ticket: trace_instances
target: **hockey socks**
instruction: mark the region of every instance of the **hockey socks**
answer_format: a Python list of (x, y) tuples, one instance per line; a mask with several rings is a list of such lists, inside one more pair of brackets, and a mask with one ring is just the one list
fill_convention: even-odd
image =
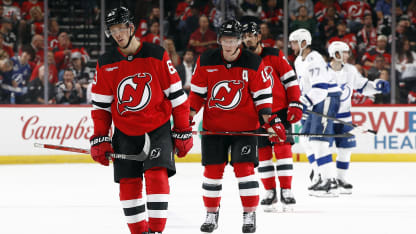
[(267, 146), (258, 149), (259, 159), (259, 163), (258, 172), (260, 176), (261, 180), (262, 183), (265, 189), (267, 190), (276, 189), (275, 172), (274, 166), (272, 160), (273, 155), (272, 148), (271, 146)]
[(280, 184), (280, 188), (285, 189), (291, 189), (292, 180), (293, 172), (293, 158), (291, 149), (291, 145), (289, 143), (285, 143), (282, 145), (275, 145), (274, 148), (277, 160), (276, 168), (277, 174)]
[(321, 174), (322, 178), (323, 179), (327, 179), (334, 178), (335, 176), (335, 172), (332, 161), (333, 163), (332, 155), (329, 149), (329, 143), (325, 141), (312, 141), (310, 142), (313, 148), (315, 153), (315, 157), (319, 172)]
[(337, 167), (337, 178), (342, 180), (345, 181), (346, 179), (346, 175), (349, 167), (351, 155), (351, 149), (349, 148), (337, 148), (336, 169)]
[(244, 212), (254, 212), (258, 206), (259, 200), (259, 184), (255, 175), (254, 168), (254, 164), (251, 162), (243, 162), (239, 163), (235, 163), (233, 164), (235, 176), (237, 177), (240, 196), (242, 203)]
[(168, 202), (168, 198), (170, 191), (167, 170), (166, 168), (159, 167), (157, 168), (153, 168), (145, 171), (144, 175), (145, 175), (146, 184), (148, 219), (149, 229), (154, 232), (161, 232), (164, 230), (167, 219)]
[(223, 172), (224, 174), (225, 163), (222, 164), (206, 165), (204, 169), (204, 175), (202, 187), (203, 189), (203, 198), (204, 204), (208, 212), (217, 212), (219, 208), (221, 198), (222, 182)]
[(131, 234), (141, 234), (147, 231), (148, 227), (145, 216), (145, 208), (144, 201), (142, 198), (142, 178), (124, 178), (120, 180), (120, 199), (127, 222), (128, 226), (130, 230)]

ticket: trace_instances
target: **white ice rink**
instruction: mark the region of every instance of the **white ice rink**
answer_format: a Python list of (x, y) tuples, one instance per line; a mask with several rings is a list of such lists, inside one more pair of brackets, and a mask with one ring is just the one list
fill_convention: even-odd
[[(104, 167), (97, 164), (54, 164), (49, 165), (0, 165), (0, 234), (129, 234), (118, 198), (118, 185), (112, 182), (112, 167)], [(336, 198), (317, 198), (308, 196), (306, 188), (308, 183), (307, 176), (309, 168), (307, 163), (295, 163), (293, 187), (298, 204), (293, 213), (264, 213), (260, 208), (257, 213), (257, 233), (334, 234), (377, 234), (416, 234), (416, 163), (352, 163), (349, 177), (354, 186), (353, 195)], [(202, 191), (201, 187), (202, 167), (196, 163), (179, 163), (177, 167), (177, 175), (170, 180), (171, 188), (168, 223), (164, 234), (193, 234), (200, 233), (199, 228), (204, 219), (205, 213), (201, 197)], [(237, 183), (233, 175), (231, 167), (227, 166), (224, 180), (219, 221), (219, 227), (214, 233), (222, 233), (226, 234), (241, 233), (242, 217), (242, 210), (237, 188)]]

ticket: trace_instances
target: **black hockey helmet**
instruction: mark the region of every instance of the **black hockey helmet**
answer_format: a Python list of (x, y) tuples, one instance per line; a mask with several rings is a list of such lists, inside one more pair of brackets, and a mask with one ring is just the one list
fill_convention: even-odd
[(242, 33), (249, 33), (256, 34), (260, 34), (260, 28), (258, 24), (256, 22), (252, 21), (248, 23), (243, 25), (242, 29)]
[(120, 8), (115, 8), (110, 10), (107, 14), (104, 20), (105, 21), (106, 29), (106, 36), (108, 37), (112, 36), (111, 35), (109, 31), (109, 28), (114, 25), (121, 24), (128, 24), (132, 23), (133, 19), (133, 18), (130, 14), (129, 10), (125, 7), (118, 7)]
[(236, 37), (239, 39), (241, 39), (242, 28), (240, 22), (236, 20), (229, 20), (225, 22), (220, 26), (218, 34), (218, 39), (222, 37), (223, 36), (227, 36)]

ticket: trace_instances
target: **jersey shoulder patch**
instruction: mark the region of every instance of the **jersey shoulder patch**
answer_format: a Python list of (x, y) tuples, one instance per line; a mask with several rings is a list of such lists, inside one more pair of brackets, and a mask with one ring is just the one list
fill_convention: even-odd
[(262, 58), (268, 56), (279, 56), (280, 50), (276, 48), (270, 47), (264, 47), (262, 52), (261, 55)]
[(110, 50), (106, 51), (103, 55), (98, 58), (98, 66), (101, 67), (106, 65), (115, 63), (120, 61), (123, 60), (122, 55), (118, 52), (116, 48), (111, 48)]
[(200, 55), (200, 66), (212, 66), (224, 64), (223, 63), (221, 56), (221, 52), (219, 48), (215, 48), (217, 49), (211, 49), (207, 50)]
[(262, 61), (262, 58), (256, 54), (252, 53), (252, 52), (245, 49), (242, 49), (241, 53), (242, 53), (240, 57), (236, 62), (235, 66), (246, 68), (250, 69), (257, 70), (260, 65)]
[(163, 58), (165, 50), (164, 48), (158, 45), (151, 43), (146, 42), (142, 42), (143, 44), (143, 45), (137, 56), (138, 57), (144, 58), (151, 57), (155, 58), (159, 60), (163, 60)]

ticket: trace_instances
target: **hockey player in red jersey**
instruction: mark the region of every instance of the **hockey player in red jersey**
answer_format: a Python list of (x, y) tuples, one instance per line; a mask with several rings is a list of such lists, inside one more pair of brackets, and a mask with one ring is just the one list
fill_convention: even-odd
[[(261, 38), (260, 29), (255, 22), (251, 22), (243, 26), (243, 42), (245, 47), (261, 57), (265, 66), (265, 71), (272, 79), (272, 87), (273, 101), (272, 112), (280, 118), (286, 130), (290, 132), (292, 123), (298, 122), (302, 116), (302, 105), (299, 100), (300, 94), (299, 84), (294, 71), (284, 56), (281, 50), (269, 47), (263, 47), (261, 43)], [(294, 143), (293, 137), (287, 137), (287, 140), (283, 143), (272, 144), (267, 137), (259, 137), (259, 166), (258, 170), (261, 180), (266, 191), (265, 197), (260, 203), (264, 207), (265, 211), (275, 211), (277, 200), (275, 174), (275, 169), (272, 160), (274, 151), (277, 161), (276, 170), (280, 185), (280, 197), (284, 211), (291, 209), (296, 202), (291, 189), (293, 170), (293, 161), (291, 147)]]
[[(135, 29), (129, 11), (123, 7), (110, 10), (105, 19), (107, 37), (111, 37), (117, 45), (98, 59), (95, 76), (92, 87), (92, 97), (93, 109), (91, 113), (94, 124), (94, 132), (91, 138), (91, 155), (94, 160), (105, 166), (109, 166), (109, 160), (105, 157), (105, 153), (112, 152), (127, 154), (138, 154), (144, 146), (146, 135), (150, 138), (150, 152), (148, 158), (142, 162), (118, 159), (114, 159), (114, 181), (120, 184), (120, 199), (131, 234), (160, 233), (164, 230), (167, 218), (169, 187), (168, 178), (176, 173), (173, 155), (174, 151), (180, 157), (184, 157), (193, 145), (191, 130), (189, 123), (189, 102), (182, 88), (180, 79), (167, 53), (161, 46), (139, 42), (134, 36)], [(147, 216), (144, 199), (142, 195), (143, 175), (146, 183), (146, 196)], [(111, 141), (108, 136), (112, 120), (114, 124), (114, 134)], [(171, 131), (170, 116), (173, 115), (174, 126)]]
[[(270, 77), (266, 73), (265, 69), (260, 57), (244, 49), (240, 49), (241, 41), (241, 24), (235, 20), (229, 20), (221, 25), (218, 35), (218, 41), (220, 48), (206, 51), (199, 58), (192, 78), (190, 95), (191, 113), (192, 118), (203, 106), (203, 127), (205, 131), (220, 132), (231, 131), (235, 132), (256, 131), (260, 126), (259, 117), (265, 122), (264, 126), (270, 134), (270, 140), (274, 142), (286, 141), (286, 137), (284, 127), (276, 115), (271, 115), (272, 98)], [(259, 200), (258, 190), (259, 184), (255, 175), (254, 168), (258, 165), (257, 146), (257, 136), (237, 135), (228, 136), (214, 135), (203, 135), (201, 141), (202, 163), (204, 167), (203, 192), (203, 199), (207, 212), (206, 220), (201, 227), (202, 232), (212, 232), (217, 228), (222, 186), (221, 182), (225, 166), (228, 162), (228, 153), (231, 152), (231, 163), (238, 181), (239, 192), (243, 207), (243, 233), (253, 233), (256, 229), (256, 210)]]

